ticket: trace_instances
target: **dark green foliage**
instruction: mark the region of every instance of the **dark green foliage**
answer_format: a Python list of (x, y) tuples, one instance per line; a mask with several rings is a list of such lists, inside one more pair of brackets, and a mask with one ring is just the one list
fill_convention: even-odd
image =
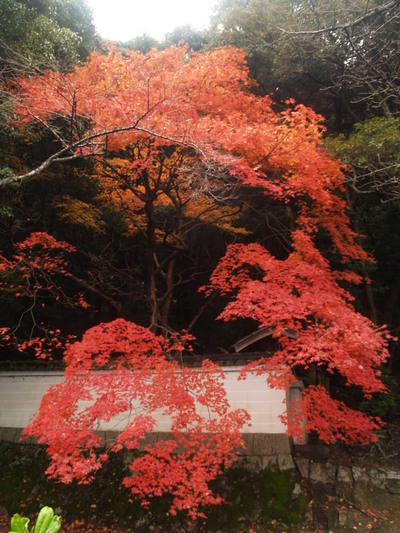
[(177, 45), (181, 43), (186, 43), (191, 51), (200, 51), (208, 44), (208, 32), (206, 31), (197, 30), (190, 25), (177, 26), (173, 31), (166, 34), (163, 41), (159, 41), (153, 37), (147, 34), (140, 35), (126, 42), (119, 42), (117, 43), (120, 49), (124, 51), (126, 49), (137, 50), (145, 53), (149, 52), (152, 48), (164, 49), (173, 45)]
[(178, 44), (181, 42), (187, 43), (189, 45), (189, 49), (195, 51), (199, 51), (204, 48), (208, 41), (206, 32), (204, 31), (197, 30), (190, 25), (176, 27), (172, 32), (165, 34), (165, 39), (162, 45), (164, 47), (168, 47), (174, 44)]
[(388, 388), (388, 393), (382, 393), (374, 395), (371, 399), (362, 401), (360, 407), (367, 415), (379, 417), (386, 421), (397, 420), (400, 418), (400, 385), (398, 379), (387, 371), (385, 371), (382, 376), (382, 380)]
[(147, 34), (142, 35), (134, 38), (125, 43), (118, 43), (121, 50), (127, 49), (140, 51), (147, 54), (151, 49), (160, 47), (160, 43), (154, 38)]
[(258, 472), (252, 472), (244, 468), (237, 467), (229, 470), (221, 480), (227, 504), (221, 507), (207, 510), (208, 519), (205, 523), (207, 531), (221, 530), (226, 531), (237, 531), (238, 524), (244, 527), (254, 524), (268, 528), (268, 524), (283, 524), (290, 527), (290, 531), (294, 531), (297, 525), (305, 522), (309, 507), (307, 499), (303, 491), (298, 494), (294, 491), (296, 484), (300, 485), (300, 479), (296, 473), (265, 470)]
[(399, 175), (400, 163), (400, 119), (396, 117), (374, 117), (361, 124), (356, 124), (351, 134), (347, 136), (342, 134), (333, 139), (328, 139), (327, 146), (352, 170), (349, 179), (349, 184), (355, 191), (363, 193), (376, 194), (385, 201), (400, 199), (400, 179)]
[(53, 61), (60, 60), (70, 65), (86, 57), (97, 43), (97, 37), (90, 10), (86, 0), (53, 0), (44, 2), (40, 1), (18, 0), (2, 0), (0, 11), (0, 56), (3, 60), (7, 58), (15, 65), (15, 61), (20, 63), (22, 58), (39, 62), (44, 66), (48, 67)]
[(308, 510), (308, 503), (304, 493), (302, 492), (294, 499), (293, 494), (296, 483), (299, 483), (299, 478), (291, 473), (268, 471), (267, 470), (261, 473), (260, 496), (262, 503), (262, 515), (265, 520), (269, 520), (276, 519), (287, 524), (297, 524), (301, 522)]

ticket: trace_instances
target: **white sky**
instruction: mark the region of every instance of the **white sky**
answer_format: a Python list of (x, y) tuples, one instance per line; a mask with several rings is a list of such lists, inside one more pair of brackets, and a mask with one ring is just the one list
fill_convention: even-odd
[(190, 24), (197, 29), (206, 28), (209, 24), (212, 13), (217, 0), (87, 0), (93, 11), (93, 17), (97, 30), (102, 37), (112, 40), (126, 41), (146, 33), (159, 40), (163, 38), (165, 34), (172, 31), (175, 27)]

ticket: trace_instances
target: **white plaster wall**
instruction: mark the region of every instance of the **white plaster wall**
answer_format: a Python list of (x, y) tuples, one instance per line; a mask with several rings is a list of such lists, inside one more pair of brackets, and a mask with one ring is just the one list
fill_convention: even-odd
[[(224, 367), (226, 378), (225, 383), (228, 399), (232, 409), (242, 408), (247, 410), (251, 416), (251, 427), (244, 428), (244, 433), (282, 434), (286, 432), (286, 428), (278, 416), (285, 411), (285, 392), (271, 389), (267, 385), (265, 376), (250, 376), (245, 380), (238, 381), (240, 367)], [(34, 414), (39, 408), (42, 397), (51, 385), (62, 382), (64, 373), (57, 371), (44, 371), (42, 372), (0, 372), (0, 427), (7, 428), (24, 428), (32, 419)], [(102, 423), (98, 430), (122, 430), (129, 422), (129, 416), (122, 416), (108, 423)], [(166, 418), (160, 416), (157, 420), (156, 431), (169, 431), (169, 423)]]

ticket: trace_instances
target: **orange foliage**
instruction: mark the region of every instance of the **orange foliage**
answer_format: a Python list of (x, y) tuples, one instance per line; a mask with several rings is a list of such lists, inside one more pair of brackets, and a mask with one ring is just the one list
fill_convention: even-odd
[[(20, 126), (35, 122), (50, 122), (56, 116), (68, 117), (73, 126), (68, 135), (59, 133), (61, 147), (70, 146), (78, 153), (85, 155), (107, 153), (118, 155), (116, 167), (126, 158), (124, 174), (133, 177), (151, 168), (156, 175), (153, 158), (159, 149), (168, 146), (180, 147), (173, 156), (184, 158), (178, 164), (179, 186), (184, 187), (183, 175), (187, 179), (193, 164), (190, 160), (200, 161), (203, 169), (216, 167), (225, 171), (235, 182), (262, 188), (266, 194), (287, 202), (292, 198), (297, 201), (299, 212), (296, 224), (312, 236), (321, 227), (330, 235), (334, 246), (344, 259), (367, 257), (356, 245), (345, 212), (345, 203), (333, 193), (343, 187), (343, 177), (340, 163), (329, 157), (321, 146), (321, 117), (303, 106), (296, 106), (289, 100), (287, 110), (276, 112), (269, 97), (259, 97), (248, 92), (253, 82), (249, 79), (243, 50), (222, 48), (206, 53), (189, 53), (186, 46), (174, 46), (163, 51), (153, 50), (147, 54), (129, 51), (124, 55), (112, 48), (107, 54), (93, 54), (89, 61), (67, 74), (48, 71), (44, 75), (19, 80), (19, 98), (16, 110)], [(126, 195), (115, 191), (122, 208), (126, 208)], [(152, 141), (143, 155), (143, 139)], [(123, 152), (130, 147), (138, 152), (133, 156)], [(190, 186), (200, 188), (199, 178)], [(140, 199), (140, 187), (134, 195)], [(163, 202), (162, 193), (156, 200)], [(171, 163), (176, 166), (175, 158)]]

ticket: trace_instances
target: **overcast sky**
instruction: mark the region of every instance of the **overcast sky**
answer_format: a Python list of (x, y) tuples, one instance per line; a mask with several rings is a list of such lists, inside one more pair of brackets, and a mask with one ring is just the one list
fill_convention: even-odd
[(161, 41), (166, 32), (171, 32), (175, 27), (190, 24), (197, 29), (203, 29), (209, 25), (210, 17), (217, 0), (87, 0), (93, 11), (94, 22), (100, 35), (106, 39), (126, 41), (146, 33)]

